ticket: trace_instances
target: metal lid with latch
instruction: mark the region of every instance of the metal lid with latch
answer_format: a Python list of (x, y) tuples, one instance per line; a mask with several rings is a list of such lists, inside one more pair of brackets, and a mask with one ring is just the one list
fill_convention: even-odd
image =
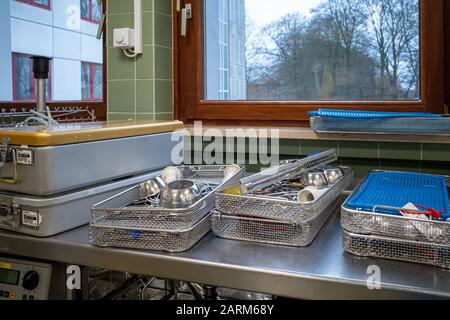
[(147, 135), (177, 131), (183, 129), (183, 123), (179, 121), (122, 121), (120, 122), (103, 122), (85, 123), (63, 124), (51, 127), (37, 126), (13, 127), (0, 129), (0, 140), (7, 138), (9, 145), (26, 145), (32, 147), (41, 147), (71, 144), (113, 139)]

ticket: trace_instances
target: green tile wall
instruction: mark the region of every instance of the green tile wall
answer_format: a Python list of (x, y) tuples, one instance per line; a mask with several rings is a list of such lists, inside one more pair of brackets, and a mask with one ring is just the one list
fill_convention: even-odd
[[(289, 159), (301, 157), (320, 151), (325, 151), (334, 148), (337, 150), (340, 164), (352, 167), (355, 172), (355, 177), (360, 178), (364, 177), (370, 171), (376, 169), (388, 170), (421, 172), (426, 173), (450, 175), (450, 144), (395, 143), (379, 142), (343, 141), (303, 140), (294, 140), (284, 139), (280, 141), (280, 159)], [(193, 144), (190, 143), (192, 139), (186, 139), (186, 154), (193, 152)], [(247, 138), (245, 149), (247, 161), (252, 153)], [(259, 170), (260, 165), (252, 165), (250, 172)], [(202, 143), (197, 153), (201, 152), (201, 148), (205, 148), (208, 143)], [(234, 141), (234, 148), (236, 154), (237, 152), (236, 141)], [(193, 154), (189, 159), (194, 160)]]
[(108, 77), (108, 119), (113, 120), (171, 120), (173, 116), (173, 90), (172, 67), (172, 1), (166, 0), (143, 0), (143, 54), (136, 58), (132, 59), (127, 58), (120, 49), (113, 48), (113, 28), (133, 28), (134, 23), (133, 10), (133, 1), (127, 0), (108, 0), (108, 15), (107, 25), (108, 33)]

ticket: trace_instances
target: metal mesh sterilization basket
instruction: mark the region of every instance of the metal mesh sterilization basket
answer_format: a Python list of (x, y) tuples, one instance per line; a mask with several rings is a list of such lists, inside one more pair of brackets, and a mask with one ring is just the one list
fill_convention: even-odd
[(403, 240), (399, 239), (377, 236), (360, 235), (351, 233), (344, 231), (343, 243), (345, 251), (358, 256), (382, 258), (401, 261), (425, 264), (450, 269), (450, 246), (436, 244), (425, 242)]
[(213, 232), (218, 236), (225, 239), (254, 242), (268, 244), (298, 247), (304, 247), (311, 244), (323, 226), (338, 206), (340, 200), (336, 200), (322, 213), (314, 219), (304, 223), (297, 223), (290, 221), (272, 220), (225, 214), (215, 210), (212, 215), (212, 224)]
[(429, 220), (424, 220), (384, 214), (361, 212), (355, 210), (351, 210), (343, 206), (342, 208), (341, 221), (342, 227), (347, 231), (358, 234), (384, 236), (438, 244), (446, 245), (450, 246), (450, 222), (433, 221)]
[[(217, 186), (214, 190), (188, 208), (184, 209), (169, 209), (158, 207), (126, 207), (132, 202), (139, 199), (139, 186), (134, 187), (94, 206), (92, 210), (92, 224), (99, 226), (132, 228), (136, 227), (141, 228), (172, 231), (177, 230), (186, 230), (194, 225), (214, 209), (215, 205), (215, 192), (223, 183), (225, 166), (180, 166), (184, 179), (189, 179), (197, 183), (209, 183)], [(235, 182), (245, 174), (245, 169), (241, 166), (241, 170), (228, 181), (225, 185)]]
[(314, 201), (306, 203), (301, 203), (297, 201), (282, 200), (275, 198), (271, 199), (267, 197), (260, 197), (252, 195), (232, 195), (219, 191), (216, 195), (216, 207), (218, 211), (228, 214), (239, 215), (261, 218), (289, 221), (293, 221), (299, 223), (303, 223), (313, 219), (326, 209), (334, 200), (339, 197), (342, 193), (353, 181), (353, 173), (351, 169), (343, 167), (345, 175), (322, 196)]
[(290, 175), (297, 175), (317, 169), (323, 166), (337, 161), (337, 152), (334, 148), (324, 152), (311, 155), (303, 159), (293, 161), (283, 165), (272, 167), (247, 177), (240, 179), (240, 187), (243, 194), (250, 193), (256, 190), (258, 190), (271, 185), (281, 180)]
[(91, 224), (90, 229), (90, 243), (100, 247), (112, 247), (149, 250), (164, 251), (173, 253), (186, 251), (190, 249), (207, 234), (211, 231), (211, 219), (209, 214), (195, 226), (185, 230), (174, 231), (160, 230), (155, 230), (143, 228), (131, 228), (133, 229), (114, 227), (109, 227)]
[(319, 133), (354, 133), (359, 134), (363, 133), (392, 134), (434, 135), (450, 135), (450, 118), (425, 118), (427, 117), (420, 118), (416, 117), (408, 118), (385, 118), (363, 119), (354, 119), (319, 117), (312, 117), (310, 121), (311, 127), (313, 130)]
[[(341, 222), (342, 226), (347, 232), (365, 235), (373, 235), (425, 242), (450, 246), (450, 222), (446, 221), (430, 220), (425, 220), (413, 217), (409, 217), (381, 212), (377, 212), (377, 208), (375, 205), (373, 211), (365, 211), (348, 206), (348, 201), (354, 198), (364, 185), (365, 181), (363, 181), (349, 198), (343, 205), (341, 209)], [(448, 187), (449, 178), (442, 176), (447, 182)], [(399, 189), (398, 193), (402, 193), (402, 189)], [(376, 173), (383, 171), (375, 171)]]

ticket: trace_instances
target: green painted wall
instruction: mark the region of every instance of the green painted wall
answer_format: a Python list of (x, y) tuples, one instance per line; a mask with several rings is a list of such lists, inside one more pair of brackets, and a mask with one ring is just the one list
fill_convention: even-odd
[(173, 118), (173, 95), (172, 64), (172, 1), (166, 0), (143, 0), (143, 31), (144, 53), (138, 57), (133, 59), (127, 58), (120, 49), (112, 48), (113, 38), (113, 28), (133, 28), (133, 0), (109, 0), (107, 9), (108, 15), (107, 25), (108, 33), (108, 76), (108, 120), (117, 120), (133, 119), (138, 120), (169, 120)]

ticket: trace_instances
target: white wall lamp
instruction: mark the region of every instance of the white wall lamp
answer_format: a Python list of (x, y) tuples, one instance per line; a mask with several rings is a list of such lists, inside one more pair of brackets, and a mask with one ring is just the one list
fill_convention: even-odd
[(125, 55), (130, 58), (134, 58), (143, 53), (142, 40), (142, 0), (134, 0), (134, 29), (126, 28), (114, 29), (113, 42), (114, 47), (122, 49)]

